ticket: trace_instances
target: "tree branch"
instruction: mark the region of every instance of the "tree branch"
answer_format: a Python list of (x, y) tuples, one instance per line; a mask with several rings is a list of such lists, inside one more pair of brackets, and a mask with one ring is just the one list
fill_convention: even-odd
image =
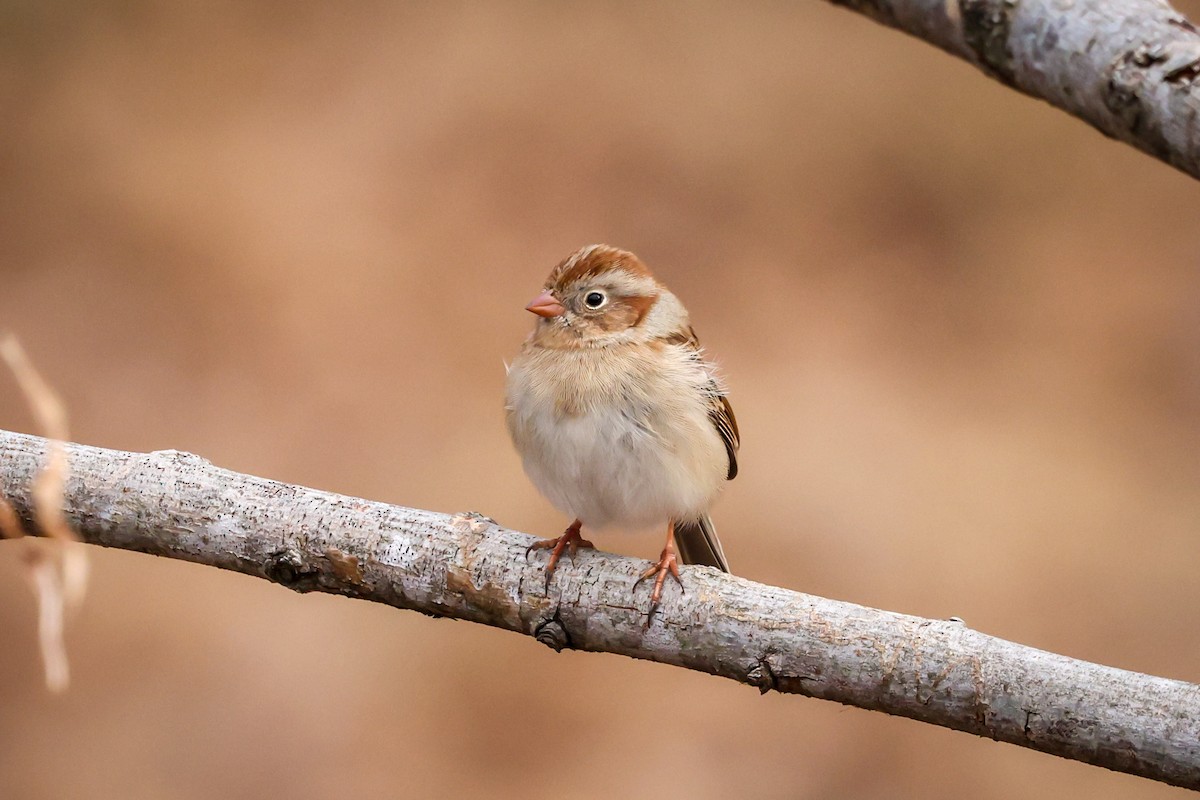
[(1184, 16), (1160, 0), (838, 0), (830, 0), (888, 25), (903, 30), (970, 62), (1001, 82), (1079, 117), (1107, 135), (1130, 144), (1200, 179), (1200, 33)]
[[(69, 444), (71, 468), (65, 498), (67, 516), (86, 542), (196, 562), (266, 578), (295, 590), (329, 592), (525, 633), (552, 647), (616, 653), (718, 675), (768, 691), (802, 694), (911, 718), (1186, 787), (1200, 789), (1200, 686), (1087, 663), (1012, 643), (972, 630), (959, 621), (922, 619), (766, 586), (700, 566), (683, 569), (686, 594), (669, 592), (652, 623), (647, 626), (645, 587), (635, 597), (631, 585), (643, 562), (592, 550), (580, 553), (578, 565), (562, 564), (547, 592), (540, 559), (523, 556), (533, 537), (505, 529), (479, 514), (446, 515), (342, 496), (223, 470), (194, 455), (173, 451), (138, 454)], [(0, 431), (0, 491), (30, 525), (33, 517), (29, 487), (47, 451), (46, 439)]]

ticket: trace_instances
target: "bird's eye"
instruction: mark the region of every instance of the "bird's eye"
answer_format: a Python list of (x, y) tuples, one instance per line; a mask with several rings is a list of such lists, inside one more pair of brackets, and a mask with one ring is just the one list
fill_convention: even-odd
[(604, 294), (598, 291), (594, 291), (587, 294), (584, 301), (587, 306), (592, 309), (599, 309), (604, 303), (606, 298)]

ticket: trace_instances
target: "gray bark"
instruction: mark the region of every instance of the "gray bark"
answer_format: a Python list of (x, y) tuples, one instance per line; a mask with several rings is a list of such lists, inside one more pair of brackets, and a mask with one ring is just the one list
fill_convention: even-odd
[[(648, 586), (631, 591), (643, 561), (594, 551), (580, 551), (576, 565), (562, 563), (547, 592), (543, 577), (544, 553), (524, 558), (532, 536), (506, 529), (478, 514), (447, 515), (342, 496), (223, 470), (194, 455), (173, 451), (138, 454), (69, 444), (70, 474), (65, 494), (67, 516), (86, 542), (196, 562), (266, 578), (295, 590), (329, 592), (525, 633), (553, 648), (616, 653), (719, 675), (767, 691), (801, 694), (911, 718), (1186, 787), (1200, 789), (1200, 686), (1093, 664), (1018, 645), (972, 630), (960, 621), (922, 619), (758, 584), (705, 567), (683, 567), (686, 595), (670, 584), (658, 613), (647, 625)], [(45, 439), (0, 431), (0, 491), (30, 525), (33, 517), (29, 487), (47, 448)]]
[(1107, 135), (1133, 145), (1197, 178), (1200, 172), (1200, 33), (1185, 17), (1162, 0), (830, 0), (835, 4), (858, 11), (880, 22), (905, 31), (973, 63), (994, 78), (1083, 119)]

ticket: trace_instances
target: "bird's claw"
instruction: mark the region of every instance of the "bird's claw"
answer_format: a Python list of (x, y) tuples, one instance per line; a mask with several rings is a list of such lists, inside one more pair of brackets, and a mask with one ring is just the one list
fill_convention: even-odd
[(593, 543), (582, 538), (580, 531), (581, 526), (578, 521), (573, 524), (559, 537), (534, 542), (525, 550), (525, 557), (527, 561), (530, 552), (536, 549), (547, 549), (551, 550), (550, 558), (545, 569), (545, 586), (548, 591), (552, 576), (564, 551), (568, 553), (573, 565), (579, 548), (594, 549)]
[(633, 588), (635, 592), (640, 584), (651, 576), (655, 576), (654, 584), (651, 595), (651, 603), (646, 624), (649, 625), (659, 607), (662, 596), (663, 586), (668, 575), (672, 577), (679, 586), (682, 592), (686, 592), (680, 574), (678, 566), (678, 558), (673, 547), (669, 545), (662, 553), (658, 562), (654, 564), (641, 575), (635, 582)]

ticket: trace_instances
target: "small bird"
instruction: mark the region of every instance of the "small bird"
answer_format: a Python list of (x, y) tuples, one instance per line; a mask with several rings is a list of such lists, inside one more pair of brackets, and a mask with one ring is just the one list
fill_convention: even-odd
[(657, 609), (667, 574), (682, 586), (677, 562), (730, 569), (707, 511), (727, 481), (736, 477), (740, 441), (736, 419), (713, 364), (705, 359), (684, 306), (633, 253), (598, 243), (576, 251), (553, 268), (541, 293), (525, 307), (540, 319), (507, 372), (506, 423), (527, 475), (556, 508), (575, 520), (561, 536), (535, 543), (530, 549), (550, 549), (546, 573), (547, 586), (564, 550), (573, 558), (578, 549), (594, 546), (580, 534), (582, 528), (667, 526), (666, 542), (659, 559), (635, 584), (655, 575), (649, 614)]

